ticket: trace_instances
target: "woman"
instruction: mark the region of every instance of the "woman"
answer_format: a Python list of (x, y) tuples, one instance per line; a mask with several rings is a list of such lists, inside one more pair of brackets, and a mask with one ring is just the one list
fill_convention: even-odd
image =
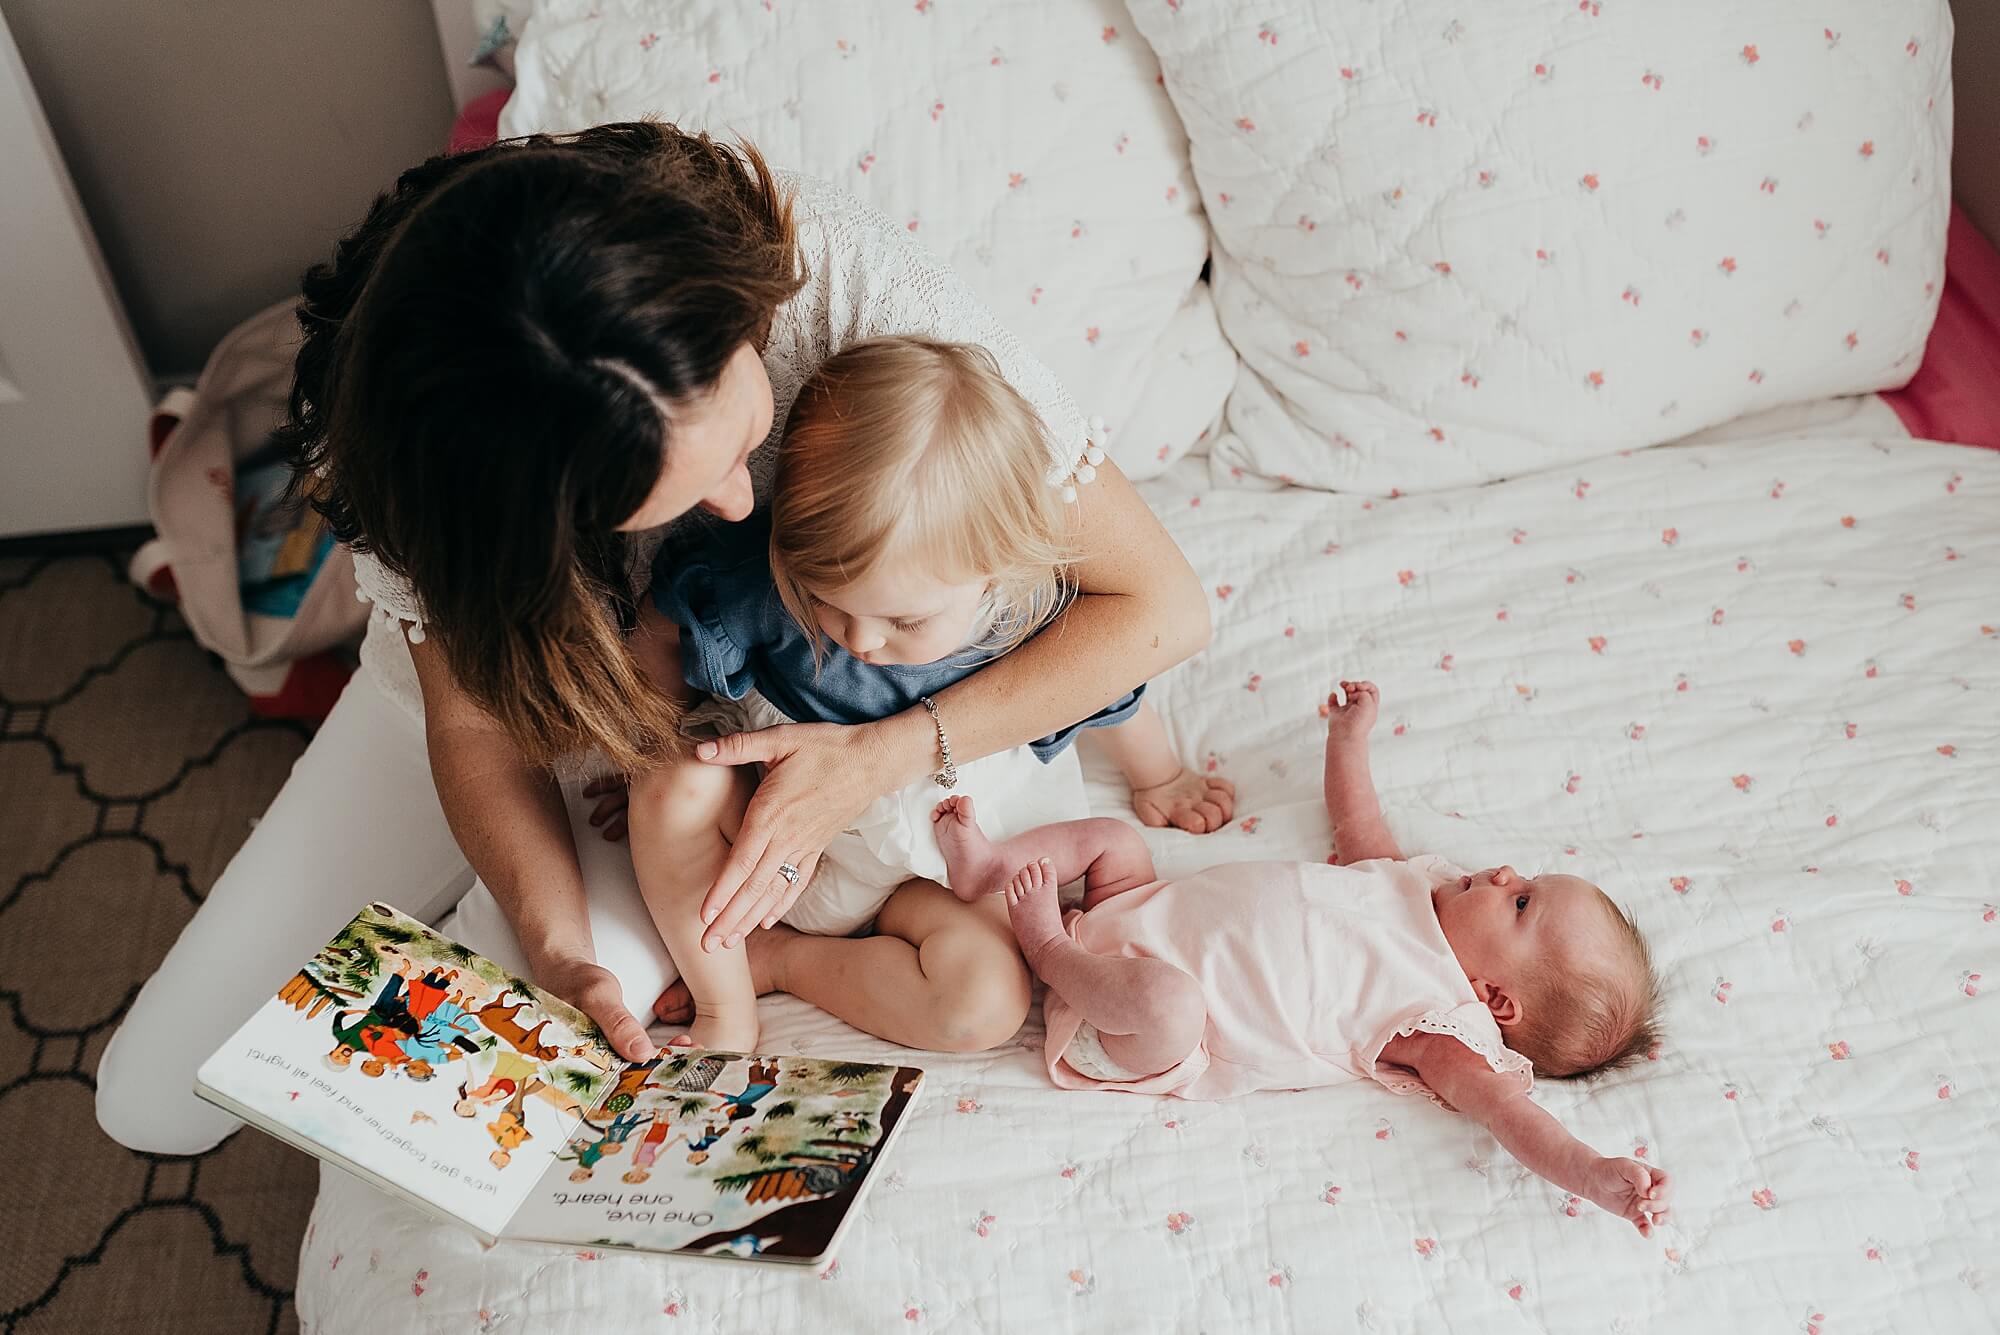
[[(358, 673), (282, 790), (126, 1017), (98, 1069), (99, 1122), (124, 1145), (157, 1153), (199, 1153), (234, 1130), (234, 1120), (188, 1093), (196, 1066), (367, 898), (436, 921), (480, 879), (454, 927), (463, 939), (589, 1012), (627, 1058), (653, 1051), (636, 1016), (668, 976), (625, 855), (592, 833), (617, 803), (558, 775), (565, 759), (596, 751), (617, 770), (645, 764), (675, 732), (675, 707), (646, 687), (622, 637), (664, 527), (697, 508), (724, 522), (747, 518), (773, 461), (764, 447), (804, 377), (840, 346), (882, 333), (984, 343), (1059, 440), (1084, 449), (1083, 428), (1061, 387), (902, 229), (827, 186), (773, 175), (755, 151), (638, 122), (497, 145), (413, 168), (307, 281), (289, 438), (339, 532), (355, 545), (358, 582), (377, 606)], [(997, 905), (965, 906), (928, 881), (900, 888), (867, 940), (765, 934), (808, 879), (819, 850), (873, 799), (940, 768), (937, 725), (918, 710), (869, 726), (795, 725), (723, 740), (702, 758), (768, 766), (710, 902), (725, 904), (712, 935), (748, 949), (760, 988), (783, 987), (802, 952), (817, 952), (805, 998), (839, 1015), (857, 995), (899, 1011), (882, 1036), (917, 1047), (980, 1048), (1006, 1040), (1027, 1012), (1030, 982)], [(1207, 604), (1186, 562), (1123, 477), (1108, 462), (1079, 498), (1079, 597), (1039, 639), (936, 697), (958, 760), (1013, 747), (1082, 718), (1205, 644)]]

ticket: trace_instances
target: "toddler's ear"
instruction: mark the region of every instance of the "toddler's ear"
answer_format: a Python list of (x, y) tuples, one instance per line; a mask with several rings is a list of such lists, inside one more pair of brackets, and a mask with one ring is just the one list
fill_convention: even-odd
[(1516, 997), (1501, 987), (1483, 979), (1474, 978), (1469, 980), (1477, 998), (1488, 1007), (1496, 1022), (1504, 1027), (1519, 1023), (1522, 1017), (1521, 1007)]

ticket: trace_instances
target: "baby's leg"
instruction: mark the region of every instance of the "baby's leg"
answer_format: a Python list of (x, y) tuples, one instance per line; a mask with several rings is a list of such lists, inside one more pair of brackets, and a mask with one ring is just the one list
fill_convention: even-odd
[(644, 902), (695, 1002), (695, 1018), (688, 1034), (696, 1047), (737, 1052), (754, 1051), (758, 1036), (755, 992), (746, 953), (740, 948), (707, 952), (701, 946), (700, 904), (726, 858), (756, 782), (752, 771), (689, 762), (669, 765), (633, 781), (628, 817), (634, 867)]
[(971, 797), (947, 797), (934, 811), (934, 827), (957, 897), (970, 902), (1007, 888), (1010, 879), (1023, 865), (1044, 860), (1050, 861), (1059, 886), (1083, 876), (1086, 886), (1085, 909), (1109, 897), (1157, 879), (1145, 841), (1130, 826), (1111, 818), (1094, 818), (1043, 825), (996, 845), (978, 828)]
[(1057, 895), (1059, 880), (1050, 861), (1044, 858), (1021, 869), (1006, 886), (1010, 918), (1029, 966), (1057, 994), (1099, 1032), (1106, 1054), (1125, 1069), (1145, 1076), (1167, 1070), (1198, 1046), (1206, 1024), (1205, 1001), (1197, 980), (1167, 962), (1153, 958), (1097, 955), (1085, 949), (1063, 930)]

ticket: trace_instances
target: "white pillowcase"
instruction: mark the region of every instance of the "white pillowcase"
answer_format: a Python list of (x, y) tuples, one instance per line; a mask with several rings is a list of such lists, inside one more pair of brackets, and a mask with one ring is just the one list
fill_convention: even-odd
[(1213, 456), (1218, 467), (1328, 488), (1410, 492), (1485, 480), (1675, 438), (1758, 408), (1902, 385), (1918, 366), (1941, 284), (1949, 185), (1951, 20), (1944, 0), (1824, 0), (1808, 7), (1724, 0), (1372, 0), (1276, 0), (1250, 11), (1214, 0), (1131, 0), (1134, 18), (1157, 52), (1191, 138), (1195, 170), (1216, 236), (1214, 287), (1225, 330), (1244, 361)]
[(690, 128), (747, 138), (776, 166), (821, 177), (876, 205), (949, 262), (1013, 332), (1062, 379), (1085, 413), (1105, 419), (1110, 451), (1129, 474), (1151, 476), (1179, 457), (1218, 416), (1234, 375), (1234, 356), (1222, 338), (1206, 285), (1197, 282), (1209, 240), (1187, 163), (1185, 135), (1158, 82), (1158, 65), (1116, 0), (1073, 2), (1054, 10), (1038, 3), (759, 4), (746, 0), (543, 0), (516, 50), (517, 89), (502, 118), (503, 134), (569, 130), (652, 114)]

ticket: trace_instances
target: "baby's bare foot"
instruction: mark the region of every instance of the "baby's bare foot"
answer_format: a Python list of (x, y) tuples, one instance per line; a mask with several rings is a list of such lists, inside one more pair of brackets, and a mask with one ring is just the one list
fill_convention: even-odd
[(1052, 943), (1064, 937), (1057, 882), (1052, 861), (1043, 858), (1020, 869), (1008, 882), (1005, 888), (1010, 920), (1018, 941), (1031, 965)]
[(944, 857), (953, 892), (961, 901), (971, 902), (1002, 889), (1007, 870), (1001, 863), (998, 852), (977, 824), (973, 802), (969, 796), (952, 796), (941, 801), (933, 812), (934, 832)]
[[(753, 988), (758, 995), (783, 990), (778, 967), (779, 956), (784, 947), (800, 936), (796, 930), (781, 923), (770, 928), (752, 931), (744, 938), (743, 947), (750, 968)], [(660, 1022), (668, 1024), (687, 1024), (697, 1019), (697, 1008), (685, 983), (678, 979), (669, 985), (653, 1005), (653, 1014)], [(719, 1050), (747, 1051), (747, 1049), (723, 1047)]]
[(1216, 831), (1227, 825), (1233, 816), (1235, 795), (1233, 783), (1217, 776), (1203, 776), (1183, 767), (1173, 778), (1162, 784), (1135, 790), (1133, 795), (1135, 811), (1142, 823), (1153, 828), (1173, 827), (1196, 834)]
[[(759, 1037), (759, 1025), (754, 1003), (747, 1006), (696, 1006), (696, 1017), (684, 1037), (688, 1040), (687, 1046), (710, 1051), (745, 1053), (755, 1052)], [(684, 1046), (678, 1039), (668, 1046)]]

